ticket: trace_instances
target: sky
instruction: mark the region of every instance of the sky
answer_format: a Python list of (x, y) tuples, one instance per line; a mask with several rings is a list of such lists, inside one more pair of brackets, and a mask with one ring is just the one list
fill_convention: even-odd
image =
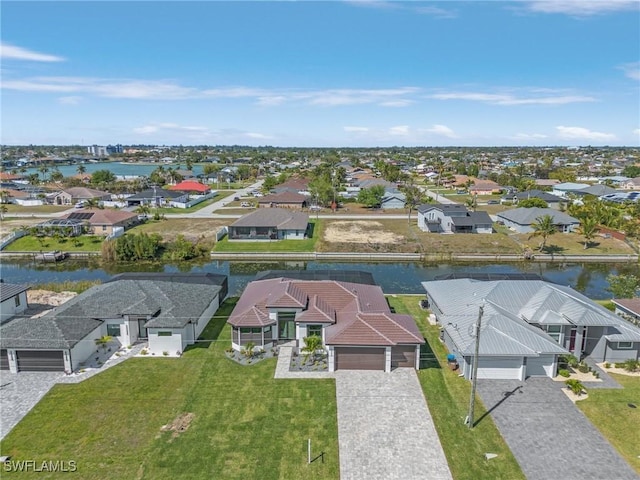
[(235, 145), (295, 147), (480, 146), (640, 146), (640, 2), (636, 0), (579, 0), (398, 2), (394, 1), (175, 2), (167, 1), (1, 1), (0, 61), (1, 143), (5, 145), (63, 145), (74, 144)]

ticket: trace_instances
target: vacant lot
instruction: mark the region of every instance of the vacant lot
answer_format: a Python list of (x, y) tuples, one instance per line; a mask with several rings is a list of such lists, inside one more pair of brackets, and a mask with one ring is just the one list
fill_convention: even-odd
[(324, 233), (318, 247), (317, 251), (348, 252), (396, 252), (411, 253), (420, 251), (420, 245), (413, 236), (413, 232), (406, 220), (357, 220), (325, 220)]
[[(182, 358), (133, 358), (79, 384), (56, 385), (30, 413), (9, 433), (0, 446), (3, 454), (14, 460), (76, 460), (78, 468), (75, 477), (85, 479), (248, 479), (338, 479), (339, 473), (335, 380), (277, 380), (273, 378), (276, 359), (270, 359), (248, 366), (242, 366), (226, 358), (224, 351), (229, 345), (230, 329), (225, 322), (233, 303), (226, 303), (202, 334), (205, 341), (186, 351)], [(324, 460), (307, 465), (307, 438), (312, 438), (314, 453), (325, 452)], [(38, 473), (38, 478), (61, 478), (60, 473)], [(179, 424), (184, 430), (167, 428)]]
[(11, 252), (33, 252), (50, 251), (81, 252), (100, 251), (104, 237), (100, 236), (81, 235), (77, 237), (69, 238), (37, 237), (27, 235), (14, 241), (4, 248), (4, 251)]
[(40, 218), (4, 218), (0, 223), (0, 237), (4, 237), (13, 231), (22, 229), (23, 228), (28, 228), (46, 220)]
[(13, 213), (28, 214), (56, 213), (65, 211), (73, 208), (74, 207), (69, 205), (67, 206), (43, 205), (35, 206), (23, 206), (15, 204), (6, 204), (7, 209), (9, 214)]
[(499, 254), (522, 254), (522, 248), (518, 243), (508, 236), (500, 233), (486, 234), (444, 234), (423, 232), (414, 225), (413, 228), (416, 236), (423, 246), (425, 254), (441, 254), (446, 255), (452, 253)]
[[(623, 241), (612, 238), (606, 238), (598, 236), (592, 240), (588, 248), (584, 249), (584, 237), (576, 233), (557, 233), (547, 238), (546, 246), (547, 245), (543, 253), (570, 254), (575, 255), (596, 255), (619, 254), (635, 254), (634, 250)], [(541, 242), (541, 237), (533, 237), (529, 234), (519, 234), (514, 236), (520, 243), (530, 246), (531, 250), (537, 251)]]
[(216, 231), (230, 223), (229, 219), (212, 219), (173, 218), (157, 221), (152, 220), (131, 229), (127, 232), (134, 233), (157, 233), (161, 235), (165, 241), (173, 241), (180, 233), (188, 239), (192, 241), (199, 239), (203, 236), (208, 240), (214, 241)]

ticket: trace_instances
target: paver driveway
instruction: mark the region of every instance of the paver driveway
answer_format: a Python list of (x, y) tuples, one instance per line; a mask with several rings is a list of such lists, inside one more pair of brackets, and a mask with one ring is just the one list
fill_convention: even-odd
[(478, 380), (478, 391), (485, 405), (521, 467), (528, 480), (638, 480), (638, 476), (584, 415), (561, 390), (563, 384), (547, 378), (529, 378), (524, 382), (509, 380)]
[(402, 368), (389, 373), (369, 371), (335, 371), (341, 480), (418, 480), (451, 480), (451, 474), (415, 371), (408, 368)]

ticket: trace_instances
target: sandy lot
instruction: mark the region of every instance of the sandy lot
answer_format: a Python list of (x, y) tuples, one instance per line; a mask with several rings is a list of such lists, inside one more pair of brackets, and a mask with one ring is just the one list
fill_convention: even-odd
[(364, 244), (375, 243), (393, 244), (402, 242), (405, 238), (392, 232), (386, 231), (382, 223), (375, 221), (337, 221), (331, 223), (325, 227), (324, 234), (325, 241), (330, 242), (347, 242)]
[(15, 230), (17, 230), (23, 227), (30, 227), (47, 220), (43, 218), (21, 218), (17, 219), (11, 218), (4, 218), (0, 223), (0, 237), (3, 237)]
[(27, 299), (29, 306), (25, 314), (34, 317), (40, 317), (55, 307), (61, 305), (77, 295), (77, 293), (68, 291), (56, 292), (45, 290), (35, 290), (27, 290)]

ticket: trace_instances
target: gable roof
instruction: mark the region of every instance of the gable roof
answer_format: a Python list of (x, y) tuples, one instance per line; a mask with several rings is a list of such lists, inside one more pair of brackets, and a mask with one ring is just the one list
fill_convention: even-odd
[(549, 208), (541, 208), (537, 207), (529, 208), (521, 208), (523, 207), (504, 211), (497, 214), (497, 217), (509, 221), (522, 225), (530, 225), (535, 222), (538, 217), (549, 215), (553, 218), (554, 224), (580, 224), (579, 220), (565, 213)]
[(154, 189), (148, 189), (133, 195), (127, 197), (127, 200), (145, 200), (159, 198), (178, 198), (183, 196), (186, 194), (183, 192), (174, 191), (161, 188)]
[(451, 213), (462, 212), (468, 212), (467, 206), (460, 204), (445, 204), (435, 203), (433, 204), (425, 204), (419, 205), (417, 209), (421, 213), (425, 213), (431, 210), (437, 210), (441, 211), (445, 215), (450, 215)]
[(233, 227), (274, 227), (281, 230), (285, 229), (296, 230), (304, 230), (308, 227), (309, 217), (307, 213), (277, 208), (263, 208), (254, 211), (243, 216), (230, 225)]
[(258, 202), (259, 204), (272, 203), (286, 203), (301, 204), (307, 201), (308, 197), (299, 193), (290, 191), (283, 191), (280, 193), (271, 194), (259, 197)]
[(71, 187), (69, 188), (65, 188), (62, 192), (69, 194), (72, 198), (83, 199), (90, 199), (106, 197), (110, 197), (112, 195), (110, 193), (94, 189), (83, 187)]
[(330, 324), (326, 331), (325, 343), (333, 345), (388, 345), (425, 343), (413, 318), (407, 315), (392, 314), (380, 286), (327, 280), (306, 281), (283, 278), (274, 278), (254, 281), (248, 284), (228, 320), (233, 327), (248, 327), (275, 324), (277, 320), (269, 318), (269, 308), (293, 309), (297, 311), (296, 322)]
[(92, 225), (111, 225), (136, 218), (139, 216), (135, 213), (122, 210), (108, 209), (86, 209), (80, 212), (73, 212), (60, 218), (69, 219), (80, 219), (88, 222)]
[(625, 309), (638, 315), (640, 315), (640, 297), (634, 297), (636, 298), (620, 299), (611, 299), (614, 304), (624, 308)]
[(0, 282), (0, 302), (4, 302), (4, 301), (16, 296), (25, 291), (29, 290), (31, 287), (28, 285), (19, 284), (15, 284)]
[(179, 183), (168, 188), (171, 190), (185, 192), (194, 192), (205, 193), (211, 190), (210, 187), (199, 182), (195, 181), (183, 181)]
[(509, 200), (515, 197), (519, 200), (523, 200), (533, 198), (538, 198), (543, 200), (548, 203), (558, 203), (563, 201), (563, 199), (557, 195), (553, 195), (547, 192), (535, 189), (531, 190), (519, 192), (514, 195), (507, 195), (502, 198), (509, 199)]

